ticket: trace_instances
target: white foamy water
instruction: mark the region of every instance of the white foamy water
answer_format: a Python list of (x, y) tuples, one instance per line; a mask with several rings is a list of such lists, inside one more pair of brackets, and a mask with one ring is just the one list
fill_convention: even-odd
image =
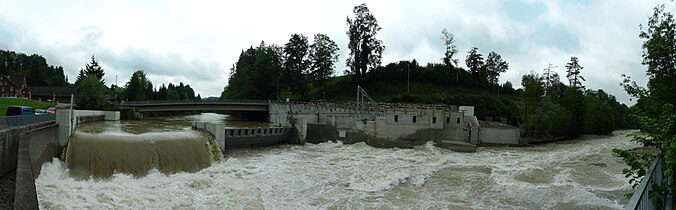
[(71, 177), (66, 166), (57, 159), (43, 165), (42, 171), (36, 182), (39, 202), (42, 209), (304, 209), (386, 209), (397, 208), (420, 209), (514, 209), (587, 209), (591, 208), (614, 209), (622, 208), (626, 201), (623, 195), (632, 189), (620, 171), (625, 167), (621, 159), (612, 155), (612, 148), (628, 149), (637, 146), (626, 137), (629, 131), (622, 131), (608, 137), (597, 137), (524, 148), (480, 148), (477, 153), (458, 153), (435, 147), (430, 143), (413, 149), (379, 149), (362, 144), (346, 145), (339, 143), (310, 144), (303, 146), (284, 145), (275, 147), (226, 151), (226, 160), (194, 173), (184, 172), (166, 175), (155, 170), (140, 178), (117, 173), (107, 180), (79, 180)]

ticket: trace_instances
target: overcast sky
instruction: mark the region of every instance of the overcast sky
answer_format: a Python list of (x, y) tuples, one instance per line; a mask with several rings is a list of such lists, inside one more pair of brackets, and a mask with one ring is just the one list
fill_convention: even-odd
[(622, 102), (633, 104), (619, 85), (623, 73), (631, 76), (641, 84), (646, 83), (645, 68), (641, 63), (641, 40), (638, 36), (640, 24), (645, 24), (655, 4), (667, 2), (668, 11), (674, 12), (674, 2), (658, 0), (561, 0), (557, 1), (515, 0), (502, 1), (488, 0), (475, 1), (435, 0), (395, 1), (391, 0), (369, 1), (344, 0), (340, 1), (261, 1), (255, 0), (237, 1), (19, 1), (0, 0), (0, 49), (44, 56), (49, 64), (63, 66), (70, 83), (74, 81), (78, 72), (94, 53), (104, 68), (106, 85), (115, 84), (125, 85), (134, 70), (144, 69), (154, 85), (183, 82), (189, 84), (202, 96), (219, 96), (227, 82), (229, 68), (236, 62), (241, 50), (264, 41), (269, 44), (285, 44), (292, 33), (301, 33), (311, 38), (316, 33), (326, 33), (340, 46), (340, 57), (335, 72), (343, 73), (347, 53), (346, 17), (352, 15), (352, 7), (365, 2), (383, 29), (377, 34), (386, 47), (383, 57), (383, 64), (416, 58), (421, 63), (440, 62), (444, 49), (440, 32), (444, 28), (455, 35), (462, 67), (468, 50), (475, 45), (484, 56), (494, 50), (510, 63), (509, 70), (500, 77), (501, 82), (510, 81), (519, 88), (521, 76), (531, 71), (539, 73), (551, 62), (566, 84), (564, 67), (572, 55), (579, 57), (586, 86), (593, 89), (601, 88), (614, 95)]

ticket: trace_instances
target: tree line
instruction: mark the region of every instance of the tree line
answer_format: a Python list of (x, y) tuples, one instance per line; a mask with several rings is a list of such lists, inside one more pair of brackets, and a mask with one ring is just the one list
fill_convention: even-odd
[(284, 46), (272, 45), (267, 45), (263, 42), (256, 48), (251, 47), (241, 53), (238, 60), (230, 70), (229, 81), (221, 95), (221, 99), (278, 99), (280, 92), (292, 91), (299, 94), (304, 99), (309, 85), (325, 87), (329, 78), (334, 74), (334, 67), (338, 57), (337, 53), (339, 49), (336, 43), (326, 34), (317, 33), (313, 38), (314, 43), (310, 44), (308, 38), (301, 34), (292, 34), (288, 42)]
[(7, 75), (15, 75), (25, 77), (26, 81), (29, 86), (60, 86), (67, 85), (67, 77), (65, 77), (63, 67), (59, 66), (48, 65), (46, 59), (40, 55), (35, 54), (31, 55), (28, 55), (7, 50), (0, 50), (0, 74)]
[(138, 70), (133, 73), (129, 81), (123, 87), (119, 87), (113, 84), (110, 88), (106, 87), (103, 77), (105, 73), (104, 69), (100, 66), (98, 60), (92, 55), (90, 63), (85, 64), (84, 68), (80, 70), (75, 86), (79, 89), (75, 101), (79, 109), (85, 109), (102, 110), (113, 109), (113, 102), (118, 102), (123, 100), (128, 101), (165, 100), (197, 100), (202, 99), (200, 95), (195, 96), (195, 91), (188, 85), (184, 85), (181, 81), (178, 86), (170, 83), (166, 87), (164, 83), (158, 87), (153, 85), (143, 70)]

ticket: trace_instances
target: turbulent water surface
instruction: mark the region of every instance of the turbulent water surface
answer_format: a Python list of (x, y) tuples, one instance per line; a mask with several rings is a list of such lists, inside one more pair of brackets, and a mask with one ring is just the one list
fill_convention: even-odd
[(214, 162), (208, 167), (195, 172), (164, 173), (156, 169), (141, 177), (117, 173), (106, 179), (90, 179), (74, 178), (66, 164), (57, 159), (45, 164), (36, 182), (40, 207), (44, 209), (135, 209), (148, 208), (171, 209), (324, 209), (329, 208), (386, 209), (395, 208), (428, 209), (448, 208), (453, 209), (495, 209), (514, 208), (537, 209), (595, 209), (622, 208), (626, 201), (623, 195), (632, 189), (620, 171), (625, 167), (621, 159), (610, 154), (613, 148), (629, 149), (636, 146), (625, 136), (633, 131), (619, 131), (610, 136), (593, 137), (532, 147), (510, 148), (480, 148), (477, 153), (458, 153), (435, 147), (430, 143), (413, 149), (378, 149), (361, 143), (350, 145), (334, 142), (298, 146), (286, 145), (263, 148), (226, 151), (224, 160)]

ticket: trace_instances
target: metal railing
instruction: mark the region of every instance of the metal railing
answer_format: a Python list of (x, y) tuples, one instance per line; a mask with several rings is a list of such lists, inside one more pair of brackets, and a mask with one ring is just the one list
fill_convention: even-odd
[[(662, 166), (664, 162), (662, 155), (658, 155), (653, 161), (648, 171), (642, 180), (637, 188), (636, 188), (625, 209), (638, 210), (651, 210), (658, 209), (654, 202), (650, 197), (651, 192), (654, 184), (661, 184), (664, 178), (663, 175)], [(666, 194), (663, 194), (661, 203), (662, 203), (664, 209), (672, 209), (672, 202), (670, 198), (668, 198)], [(669, 180), (671, 183), (673, 177), (670, 177)]]
[(0, 129), (2, 129), (20, 126), (38, 123), (57, 120), (56, 119), (56, 115), (52, 114), (46, 114), (42, 115), (26, 115), (10, 116), (0, 117)]
[(271, 102), (270, 100), (262, 100), (240, 99), (227, 99), (225, 100), (160, 100), (138, 101), (123, 101), (120, 103), (122, 106), (127, 105), (139, 105), (162, 104), (174, 104), (195, 103), (206, 103), (204, 104), (213, 103), (231, 103), (254, 104), (267, 104)]

